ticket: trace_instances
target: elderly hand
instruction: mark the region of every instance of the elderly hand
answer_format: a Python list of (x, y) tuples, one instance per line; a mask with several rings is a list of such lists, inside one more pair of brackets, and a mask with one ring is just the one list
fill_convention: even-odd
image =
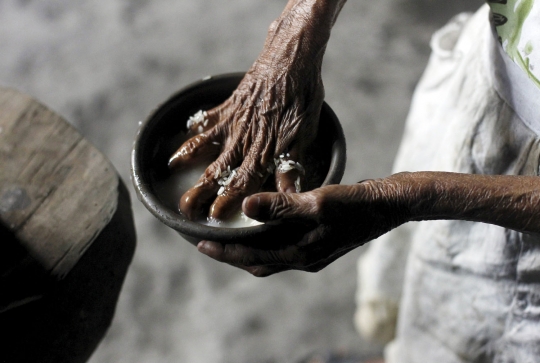
[[(304, 185), (303, 172), (306, 148), (316, 135), (318, 120), (324, 96), (324, 90), (321, 78), (321, 67), (323, 55), (330, 33), (330, 29), (343, 1), (325, 1), (303, 0), (290, 1), (282, 15), (271, 24), (263, 51), (230, 98), (221, 105), (200, 115), (201, 122), (193, 124), (191, 132), (198, 134), (185, 142), (172, 156), (169, 163), (171, 169), (187, 168), (203, 159), (217, 157), (197, 183), (182, 196), (179, 205), (181, 212), (193, 220), (205, 213), (210, 204), (208, 217), (219, 220), (225, 219), (240, 207), (244, 197), (258, 192), (265, 181), (273, 173), (274, 160), (283, 154), (301, 165), (290, 171), (276, 171), (275, 178), (277, 192), (296, 192), (298, 185)], [(221, 171), (237, 169), (234, 176), (223, 189), (218, 183)]]
[(219, 261), (227, 263), (245, 270), (256, 276), (267, 276), (278, 272), (292, 269), (317, 272), (338, 258), (355, 248), (406, 222), (407, 208), (403, 202), (402, 193), (398, 185), (393, 183), (392, 178), (373, 180), (350, 186), (336, 185), (326, 186), (309, 192), (296, 194), (276, 193), (259, 193), (245, 199), (243, 205), (243, 211), (249, 217), (265, 222), (280, 220), (293, 221), (309, 231), (299, 240), (287, 240), (288, 236), (284, 235), (283, 247), (267, 250), (241, 245), (229, 244), (223, 245), (215, 242), (205, 241), (199, 243), (198, 247), (199, 251)]
[(245, 214), (260, 221), (273, 221), (282, 219), (299, 223), (309, 231), (299, 240), (287, 240), (288, 236), (284, 235), (281, 247), (265, 250), (242, 245), (224, 245), (207, 241), (200, 242), (198, 246), (199, 251), (215, 259), (246, 270), (257, 276), (264, 276), (291, 269), (310, 271), (318, 271), (351, 250), (406, 222), (441, 219), (464, 220), (488, 223), (526, 233), (540, 233), (540, 178), (535, 176), (481, 175), (440, 172), (421, 172), (409, 173), (403, 172), (383, 179), (371, 180), (350, 186), (331, 185), (300, 194), (260, 193), (245, 199), (243, 209)]
[[(298, 167), (286, 172), (275, 170), (276, 190), (283, 192), (295, 192), (297, 179), (303, 184), (303, 172), (305, 150), (316, 134), (320, 110), (323, 98), (323, 87), (319, 74), (315, 73), (309, 77), (292, 75), (289, 70), (283, 73), (268, 69), (263, 72), (256, 67), (248, 72), (235, 92), (225, 103), (207, 112), (205, 126), (196, 124), (191, 128), (203, 127), (203, 132), (186, 141), (173, 156), (170, 161), (170, 167), (174, 169), (186, 168), (203, 158), (219, 154), (216, 160), (211, 164), (195, 186), (185, 193), (180, 202), (180, 210), (191, 219), (196, 219), (203, 211), (203, 207), (211, 204), (209, 218), (226, 219), (229, 213), (239, 209), (243, 198), (258, 191), (269, 176), (273, 176), (275, 165), (273, 160), (288, 154), (285, 158), (300, 163)], [(220, 174), (228, 169), (237, 171), (229, 184), (222, 189), (218, 182)]]

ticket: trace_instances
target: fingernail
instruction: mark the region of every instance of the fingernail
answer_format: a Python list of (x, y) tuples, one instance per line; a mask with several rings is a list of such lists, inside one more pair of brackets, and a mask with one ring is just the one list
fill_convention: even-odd
[(168, 166), (170, 170), (171, 169), (180, 170), (182, 165), (181, 154), (178, 152), (175, 153), (175, 154), (171, 156), (168, 162)]
[(205, 252), (207, 249), (208, 245), (206, 241), (200, 241), (197, 245), (197, 249), (201, 252)]
[(259, 196), (250, 196), (252, 197), (248, 197), (244, 198), (242, 207), (245, 214), (249, 217), (255, 217), (259, 214), (260, 198)]
[(194, 220), (202, 213), (202, 209), (200, 203), (189, 195), (184, 195), (181, 199), (178, 206), (180, 212), (186, 216), (190, 220)]
[(175, 164), (176, 160), (177, 160), (175, 156), (174, 156), (170, 158), (168, 162), (168, 166), (170, 169), (174, 169), (175, 168)]

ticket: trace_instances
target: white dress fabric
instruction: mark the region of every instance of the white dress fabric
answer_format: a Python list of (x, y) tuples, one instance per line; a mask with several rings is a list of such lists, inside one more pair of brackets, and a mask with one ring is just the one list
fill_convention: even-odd
[(492, 10), (492, 19), (497, 33), (497, 37), (509, 59), (518, 65), (518, 66), (537, 87), (540, 87), (540, 0), (487, 0)]
[[(372, 242), (359, 262), (359, 278), (357, 324), (369, 335), (388, 340), (393, 336), (393, 318), (397, 314), (396, 335), (385, 349), (386, 363), (540, 362), (540, 235), (524, 234), (489, 224), (461, 221), (441, 220), (406, 224)], [(515, 63), (507, 61), (491, 25), (489, 8), (487, 4), (474, 14), (460, 14), (432, 37), (432, 54), (426, 70), (416, 89), (394, 171), (444, 171), (477, 174), (538, 175), (540, 152), (540, 88), (528, 86), (533, 83), (514, 69)]]

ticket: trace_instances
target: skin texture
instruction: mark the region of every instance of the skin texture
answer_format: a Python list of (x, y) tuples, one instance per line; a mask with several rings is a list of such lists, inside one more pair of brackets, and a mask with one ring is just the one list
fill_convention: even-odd
[[(304, 165), (305, 150), (316, 135), (320, 111), (324, 97), (324, 89), (321, 77), (321, 63), (332, 25), (344, 1), (297, 0), (289, 2), (281, 16), (271, 24), (263, 51), (249, 70), (232, 96), (220, 106), (208, 111), (208, 125), (203, 128), (204, 132), (189, 139), (171, 156), (169, 167), (176, 170), (188, 167), (203, 158), (216, 157), (215, 161), (208, 168), (197, 184), (183, 195), (179, 204), (180, 211), (193, 220), (209, 209), (208, 217), (215, 219), (225, 219), (241, 206), (244, 197), (257, 192), (270, 174), (267, 168), (283, 153), (290, 153), (290, 159)], [(275, 174), (277, 191), (296, 192), (295, 182), (299, 176), (303, 185), (303, 175), (300, 171), (295, 170)], [(215, 177), (220, 171), (227, 170), (228, 165), (232, 169), (239, 167), (236, 176), (221, 195), (216, 197), (219, 186)], [(199, 127), (194, 125), (192, 132)]]
[[(241, 245), (226, 245), (210, 242), (202, 242), (197, 246), (200, 251), (215, 259), (244, 269), (256, 276), (267, 276), (274, 273), (292, 269), (317, 272), (338, 258), (369, 240), (373, 239), (404, 222), (399, 211), (403, 206), (391, 203), (391, 196), (387, 195), (389, 188), (381, 188), (373, 182), (369, 181), (356, 185), (333, 185), (324, 187), (305, 193), (260, 193), (245, 199), (243, 205), (243, 212), (251, 218), (266, 222), (286, 219), (309, 227), (308, 232), (299, 240), (290, 240), (285, 243), (286, 247), (273, 250), (261, 250)], [(284, 240), (291, 237), (283, 236)]]
[(540, 179), (535, 176), (506, 176), (476, 175), (441, 172), (418, 172), (414, 173), (398, 173), (383, 179), (370, 180), (354, 185), (333, 185), (298, 194), (268, 193), (259, 193), (244, 199), (243, 210), (249, 217), (265, 222), (287, 219), (313, 227), (298, 241), (288, 241), (288, 246), (271, 250), (265, 250), (239, 245), (224, 245), (203, 240), (198, 246), (199, 251), (217, 260), (243, 269), (260, 277), (291, 269), (316, 272), (346, 253), (406, 222), (423, 220), (452, 219), (485, 222), (527, 233), (540, 233)]
[[(184, 144), (170, 161), (173, 168), (185, 167), (202, 155), (213, 153), (219, 156), (200, 181), (201, 186), (192, 188), (181, 198), (180, 209), (191, 218), (199, 216), (205, 203), (212, 203), (209, 216), (220, 219), (242, 202), (242, 209), (247, 216), (262, 222), (285, 221), (298, 224), (307, 231), (300, 239), (287, 241), (274, 249), (257, 249), (246, 245), (230, 244), (226, 245), (204, 240), (198, 246), (199, 251), (217, 260), (245, 270), (256, 276), (265, 276), (292, 269), (316, 272), (348, 252), (404, 223), (423, 220), (450, 219), (485, 222), (527, 233), (540, 233), (540, 179), (535, 176), (496, 176), (435, 172), (400, 173), (381, 179), (364, 181), (355, 185), (339, 185), (327, 186), (304, 193), (291, 193), (291, 182), (297, 175), (278, 175), (278, 193), (250, 194), (257, 191), (265, 176), (261, 177), (271, 159), (288, 149), (295, 160), (302, 162), (306, 143), (312, 139), (324, 93), (320, 73), (322, 58), (333, 25), (345, 1), (331, 0), (290, 0), (280, 17), (271, 25), (263, 51), (232, 97), (224, 104), (209, 112), (209, 129)], [(228, 165), (241, 166), (237, 180), (230, 185), (224, 196), (214, 199), (218, 187), (212, 176), (218, 166), (222, 169)], [(220, 147), (211, 147), (213, 141), (220, 143)]]

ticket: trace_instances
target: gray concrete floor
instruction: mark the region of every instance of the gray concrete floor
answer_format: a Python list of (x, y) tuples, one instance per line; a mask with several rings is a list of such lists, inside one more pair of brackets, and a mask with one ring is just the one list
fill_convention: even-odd
[[(158, 104), (179, 88), (206, 75), (246, 70), (260, 52), (268, 25), (281, 12), (286, 0), (91, 0), (0, 0), (0, 84), (16, 88), (35, 97), (65, 117), (110, 158), (129, 187), (129, 155), (138, 124)], [(289, 272), (263, 279), (254, 278), (243, 272), (208, 259), (151, 216), (132, 194), (139, 243), (136, 254), (120, 298), (112, 328), (90, 362), (149, 362), (223, 363), (294, 362), (311, 353), (338, 349), (369, 354), (380, 352), (380, 347), (366, 342), (356, 335), (351, 321), (354, 310), (355, 264), (363, 249), (357, 249), (317, 274)], [(348, 143), (348, 164), (343, 183), (353, 183), (362, 179), (389, 175), (413, 89), (427, 61), (430, 35), (457, 12), (476, 9), (482, 1), (388, 0), (369, 1), (349, 0), (338, 20), (328, 47), (323, 68), (327, 100), (343, 123)]]

